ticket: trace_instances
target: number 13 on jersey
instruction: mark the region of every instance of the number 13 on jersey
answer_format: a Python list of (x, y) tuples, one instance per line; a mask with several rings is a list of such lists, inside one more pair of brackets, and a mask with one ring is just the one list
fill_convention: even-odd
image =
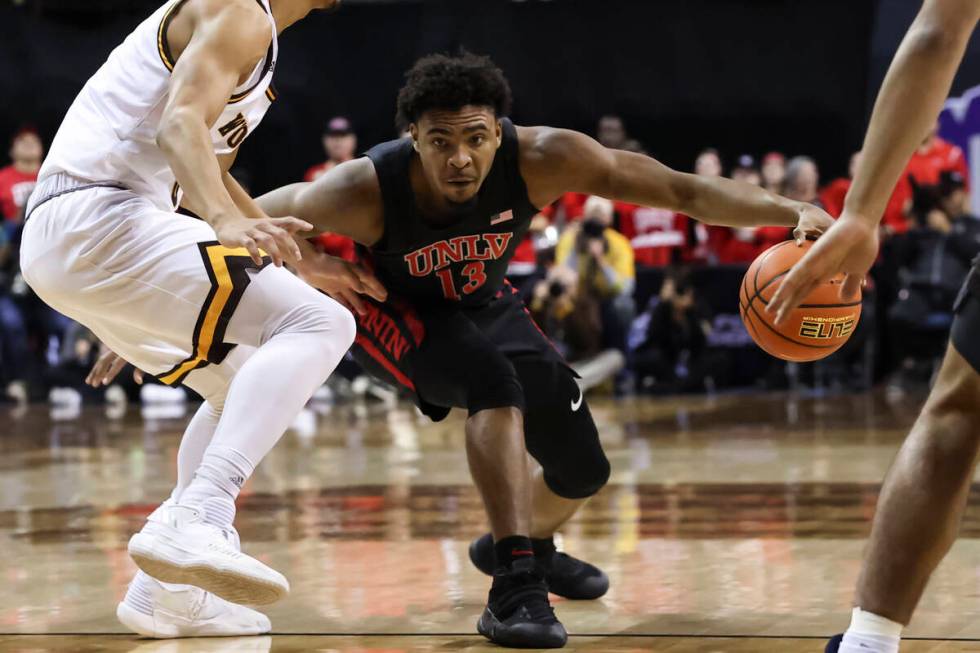
[[(487, 279), (483, 261), (474, 261), (466, 264), (461, 271), (463, 278), (461, 289), (463, 295), (470, 295), (484, 285)], [(462, 298), (458, 291), (453, 275), (453, 270), (451, 266), (437, 271), (441, 283), (444, 296), (448, 299), (458, 301)]]

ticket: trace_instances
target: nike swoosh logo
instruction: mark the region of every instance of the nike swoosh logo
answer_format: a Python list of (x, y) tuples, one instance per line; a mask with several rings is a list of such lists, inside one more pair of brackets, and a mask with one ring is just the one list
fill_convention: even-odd
[(571, 401), (571, 408), (572, 412), (577, 412), (581, 406), (584, 399), (584, 395), (580, 387), (579, 389), (579, 399)]

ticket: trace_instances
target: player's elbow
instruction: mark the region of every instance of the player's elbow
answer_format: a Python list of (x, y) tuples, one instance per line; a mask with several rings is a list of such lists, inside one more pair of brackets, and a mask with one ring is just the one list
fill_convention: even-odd
[(940, 56), (946, 53), (958, 52), (962, 47), (963, 42), (971, 36), (975, 23), (967, 20), (962, 17), (950, 12), (930, 12), (927, 6), (923, 12), (910, 29), (907, 36), (907, 41), (911, 52), (924, 55)]

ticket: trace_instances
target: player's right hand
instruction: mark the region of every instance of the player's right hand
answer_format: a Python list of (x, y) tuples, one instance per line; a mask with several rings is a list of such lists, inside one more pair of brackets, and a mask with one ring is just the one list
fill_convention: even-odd
[(798, 307), (817, 285), (840, 274), (846, 275), (839, 294), (844, 301), (856, 296), (877, 256), (878, 248), (878, 224), (849, 214), (845, 211), (839, 219), (821, 236), (800, 261), (796, 263), (783, 280), (765, 310), (776, 315), (775, 324), (781, 324), (792, 310)]
[(305, 221), (292, 217), (271, 218), (267, 217), (252, 219), (238, 215), (215, 220), (214, 226), (219, 242), (226, 247), (247, 249), (252, 260), (259, 266), (262, 262), (263, 252), (270, 257), (277, 267), (281, 267), (285, 261), (294, 264), (302, 259), (302, 254), (292, 235), (313, 230), (313, 225)]
[[(121, 357), (103, 344), (102, 343), (100, 356), (84, 381), (92, 387), (108, 386), (128, 363)], [(142, 384), (143, 380), (143, 373), (141, 370), (134, 368), (133, 376), (134, 380), (137, 384)]]

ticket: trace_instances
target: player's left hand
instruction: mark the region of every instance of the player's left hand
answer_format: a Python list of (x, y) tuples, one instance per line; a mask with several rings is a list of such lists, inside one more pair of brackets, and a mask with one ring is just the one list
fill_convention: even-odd
[(363, 315), (366, 309), (360, 295), (366, 295), (380, 302), (387, 300), (387, 291), (377, 278), (370, 272), (361, 266), (342, 259), (324, 254), (305, 257), (301, 264), (297, 264), (296, 269), (299, 276), (312, 286), (324, 292), (350, 310)]
[(799, 218), (798, 223), (793, 232), (793, 236), (796, 241), (797, 245), (802, 245), (807, 237), (815, 238), (827, 231), (834, 223), (834, 219), (822, 209), (812, 204), (803, 204), (799, 214)]

